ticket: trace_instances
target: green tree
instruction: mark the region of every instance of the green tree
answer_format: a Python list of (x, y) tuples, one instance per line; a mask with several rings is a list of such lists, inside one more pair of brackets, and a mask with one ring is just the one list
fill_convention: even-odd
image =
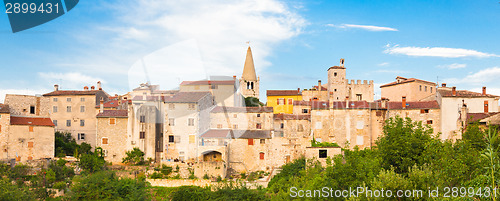
[(75, 152), (75, 151), (79, 146), (71, 135), (71, 133), (67, 132), (66, 133), (57, 131), (58, 132), (55, 132), (55, 157), (73, 156)]
[(255, 97), (245, 97), (245, 106), (248, 107), (259, 107), (264, 105), (265, 104), (261, 103), (259, 99)]
[(91, 153), (87, 154), (81, 154), (80, 158), (79, 159), (79, 166), (84, 170), (90, 173), (93, 173), (104, 169), (105, 167), (106, 162), (105, 162), (104, 158), (97, 153)]
[(423, 165), (423, 154), (428, 144), (435, 140), (430, 136), (433, 132), (432, 128), (422, 125), (422, 122), (414, 122), (409, 118), (404, 119), (399, 117), (387, 119), (383, 132), (383, 136), (377, 140), (376, 144), (382, 159), (382, 167), (388, 171), (393, 166), (396, 173), (407, 173), (412, 166), (417, 165)]

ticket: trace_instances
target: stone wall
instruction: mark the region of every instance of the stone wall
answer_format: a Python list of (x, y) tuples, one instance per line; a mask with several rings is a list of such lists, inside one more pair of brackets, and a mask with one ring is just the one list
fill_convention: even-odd
[[(9, 105), (10, 111), (12, 115), (23, 116), (28, 116), (35, 117), (33, 116), (49, 117), (50, 110), (49, 103), (50, 99), (47, 97), (24, 95), (19, 95), (7, 94), (4, 100), (5, 104)], [(34, 111), (31, 111), (30, 107), (34, 107)]]
[(33, 132), (29, 132), (29, 125), (11, 125), (9, 129), (9, 133), (7, 149), (8, 149), (9, 158), (15, 158), (19, 161), (35, 160), (45, 158), (54, 158), (55, 141), (54, 128), (46, 126), (33, 126)]
[[(105, 159), (106, 161), (114, 163), (121, 163), (123, 158), (126, 156), (127, 144), (131, 144), (127, 131), (128, 118), (118, 117), (119, 118), (99, 117), (97, 120), (97, 146), (100, 147), (107, 152)], [(110, 119), (115, 119), (115, 124), (110, 124)], [(106, 144), (102, 143), (107, 140)]]

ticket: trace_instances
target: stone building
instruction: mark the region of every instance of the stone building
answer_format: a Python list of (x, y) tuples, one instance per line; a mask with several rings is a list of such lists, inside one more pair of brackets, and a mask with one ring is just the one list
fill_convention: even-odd
[(457, 90), (456, 87), (448, 87), (444, 84), (438, 88), (437, 101), (441, 108), (441, 131), (442, 133), (441, 138), (444, 140), (448, 139), (452, 140), (461, 139), (463, 130), (465, 125), (461, 123), (466, 120), (467, 113), (482, 113), (499, 112), (499, 108), (498, 101), (500, 96), (492, 95), (486, 93), (486, 87), (483, 86), (482, 93), (473, 92), (465, 90)]
[(328, 84), (321, 84), (321, 80), (318, 80), (318, 85), (316, 86), (314, 86), (310, 89), (304, 89), (302, 92), (302, 99), (308, 101), (314, 101), (312, 100), (319, 101), (327, 101), (329, 100), (328, 89)]
[(123, 158), (126, 157), (126, 152), (133, 149), (133, 145), (138, 145), (134, 141), (131, 135), (128, 134), (128, 126), (129, 122), (128, 115), (128, 110), (103, 110), (101, 113), (101, 111), (96, 115), (97, 121), (97, 147), (101, 147), (103, 149), (104, 157), (108, 162), (117, 163), (121, 163)]
[(50, 101), (48, 97), (43, 97), (40, 95), (35, 96), (27, 95), (20, 95), (6, 94), (4, 104), (9, 105), (11, 115), (23, 116), (38, 117), (49, 117), (50, 111), (48, 106)]
[(45, 97), (49, 99), (48, 104), (50, 117), (55, 125), (56, 131), (67, 132), (71, 133), (73, 138), (75, 138), (78, 144), (84, 142), (89, 144), (95, 148), (96, 144), (96, 118), (97, 112), (95, 106), (100, 104), (100, 100), (108, 101), (109, 95), (102, 90), (100, 81), (97, 84), (97, 89), (93, 86), (89, 89), (86, 85), (83, 90), (59, 90), (59, 85), (54, 85), (54, 91), (43, 95)]
[(23, 116), (19, 116), (11, 115), (10, 110), (8, 105), (0, 104), (0, 145), (1, 151), (0, 160), (6, 160), (15, 159), (16, 161), (25, 162), (29, 160), (36, 160), (54, 157), (55, 145), (54, 125), (50, 118), (45, 117)]
[(348, 97), (349, 101), (361, 101), (374, 102), (374, 89), (373, 80), (368, 81), (366, 80), (361, 81), (361, 80), (354, 81), (354, 80), (349, 81), (346, 77), (346, 69), (344, 66), (344, 59), (340, 59), (340, 66), (333, 66), (328, 69), (328, 86), (327, 86), (329, 97), (330, 102), (337, 101), (343, 101), (345, 97)]
[(240, 79), (239, 78), (240, 86), (240, 93), (245, 97), (254, 97), (259, 98), (259, 88), (260, 78), (256, 76), (255, 68), (253, 60), (252, 52), (250, 47), (248, 47), (244, 66), (242, 75)]
[(380, 86), (381, 90), (381, 97), (387, 98), (391, 101), (395, 101), (400, 100), (402, 96), (406, 97), (407, 101), (420, 101), (426, 99), (433, 98), (436, 94), (436, 83), (422, 80), (414, 78), (406, 78), (398, 76), (395, 82), (393, 82)]
[(180, 92), (210, 92), (214, 98), (215, 103), (220, 106), (231, 107), (239, 107), (244, 105), (243, 97), (239, 94), (237, 92), (239, 86), (235, 75), (232, 79), (228, 80), (212, 80), (190, 81), (183, 81), (180, 85)]
[(441, 110), (437, 101), (406, 101), (406, 97), (403, 96), (401, 102), (388, 102), (387, 109), (387, 117), (389, 118), (398, 116), (404, 118), (410, 118), (414, 121), (421, 121), (422, 124), (430, 126), (433, 130), (434, 137), (435, 136), (441, 131)]

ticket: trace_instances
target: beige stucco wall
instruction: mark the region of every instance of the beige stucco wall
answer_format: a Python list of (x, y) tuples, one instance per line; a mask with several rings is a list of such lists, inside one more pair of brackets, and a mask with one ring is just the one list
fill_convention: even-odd
[[(79, 143), (85, 142), (89, 144), (95, 149), (96, 143), (96, 118), (97, 112), (95, 108), (96, 104), (96, 95), (80, 95), (76, 96), (72, 95), (72, 96), (49, 96), (50, 114), (50, 118), (57, 121), (56, 130), (64, 132), (70, 132), (75, 140)], [(78, 140), (78, 133), (85, 133), (85, 140)], [(80, 112), (80, 106), (85, 106), (85, 112)], [(85, 120), (85, 126), (80, 126), (80, 120)], [(71, 126), (67, 127), (66, 123), (67, 120), (71, 120)], [(71, 106), (71, 112), (67, 112), (67, 106)], [(54, 106), (57, 106), (57, 112), (54, 111)], [(67, 101), (67, 98), (71, 98), (70, 102)], [(81, 101), (81, 97), (85, 99), (85, 101)], [(54, 101), (54, 98), (57, 98), (57, 101)]]
[(6, 159), (13, 158), (16, 156), (14, 155), (9, 155), (8, 148), (9, 131), (10, 119), (10, 114), (8, 114), (0, 113), (0, 128), (1, 126), (0, 135), (0, 159)]
[[(23, 162), (27, 161), (30, 156), (34, 160), (45, 158), (54, 158), (55, 141), (54, 128), (46, 126), (34, 126), (33, 132), (29, 132), (29, 125), (11, 125), (9, 129), (8, 146), (7, 145), (9, 157), (10, 158), (20, 157), (20, 161)], [(29, 149), (28, 144), (29, 142), (33, 142), (33, 147)]]
[[(326, 90), (321, 91), (314, 89), (310, 89), (308, 90), (306, 89), (302, 91), (302, 100), (309, 101), (313, 100), (324, 101), (328, 101), (328, 91)], [(313, 99), (316, 98), (318, 99)]]
[[(391, 101), (402, 101), (402, 96), (406, 96), (406, 101), (419, 101), (425, 98), (436, 94), (436, 90), (435, 85), (423, 82), (416, 81), (412, 82), (404, 83), (385, 87), (381, 87), (381, 97), (387, 98)], [(420, 90), (420, 86), (422, 86), (422, 90)], [(428, 87), (426, 92), (425, 87)]]

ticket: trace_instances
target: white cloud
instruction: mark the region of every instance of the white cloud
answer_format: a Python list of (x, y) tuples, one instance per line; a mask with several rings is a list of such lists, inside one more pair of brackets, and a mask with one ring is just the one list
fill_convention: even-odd
[(454, 64), (443, 65), (439, 65), (436, 67), (440, 68), (455, 69), (466, 68), (467, 65), (466, 64), (452, 63)]
[(102, 79), (98, 78), (89, 76), (78, 72), (63, 73), (45, 72), (39, 72), (38, 74), (40, 78), (41, 78), (47, 83), (54, 83), (59, 85), (61, 90), (62, 89), (83, 89), (83, 86), (89, 86), (87, 87), (95, 86), (99, 80), (103, 85), (107, 82)]
[(387, 66), (391, 63), (387, 62), (383, 62), (383, 63), (378, 64), (378, 66)]
[[(91, 72), (103, 72), (99, 76), (107, 79), (113, 85), (120, 81), (122, 86), (126, 86), (127, 77), (118, 77), (127, 74), (132, 66), (136, 66), (138, 60), (146, 56), (187, 41), (196, 44), (196, 48), (190, 48), (194, 52), (183, 54), (195, 56), (187, 60), (200, 60), (203, 68), (201, 76), (217, 75), (240, 76), (243, 68), (247, 46), (245, 42), (249, 41), (252, 49), (255, 66), (258, 73), (271, 64), (267, 57), (272, 54), (274, 47), (279, 43), (301, 34), (307, 22), (293, 10), (294, 6), (290, 6), (280, 1), (274, 0), (207, 1), (197, 0), (180, 1), (134, 0), (124, 0), (113, 3), (101, 2), (103, 7), (110, 11), (110, 15), (113, 20), (91, 25), (72, 34), (83, 46), (74, 46), (82, 49), (77, 58), (65, 58), (58, 63), (64, 64), (71, 63), (79, 63)], [(189, 79), (183, 77), (190, 68), (185, 66), (168, 72), (173, 76)], [(168, 62), (163, 59), (154, 61)], [(154, 71), (149, 74), (163, 73)], [(163, 63), (150, 64), (158, 66)]]
[[(487, 88), (487, 94), (498, 95), (500, 96), (500, 88), (488, 87)], [(479, 93), (482, 93), (482, 87), (478, 87), (480, 88), (473, 88), (469, 90), (475, 92)]]
[(483, 84), (485, 83), (497, 81), (500, 76), (500, 67), (494, 67), (490, 68), (484, 69), (472, 74), (470, 74), (463, 78), (449, 78), (444, 80), (445, 83), (458, 84), (464, 83), (465, 84)]
[(335, 25), (333, 24), (326, 24), (326, 26), (338, 28), (345, 29), (350, 29), (348, 28), (356, 29), (360, 29), (370, 31), (375, 31), (377, 32), (382, 31), (398, 31), (398, 29), (389, 27), (385, 27), (368, 25), (364, 25), (348, 24)]
[(384, 53), (393, 54), (399, 54), (411, 56), (418, 56), (441, 57), (451, 58), (468, 57), (477, 57), (481, 58), (488, 57), (500, 57), (500, 56), (495, 54), (485, 53), (474, 50), (465, 49), (457, 48), (435, 47), (401, 47), (398, 45), (391, 47), (388, 45)]

